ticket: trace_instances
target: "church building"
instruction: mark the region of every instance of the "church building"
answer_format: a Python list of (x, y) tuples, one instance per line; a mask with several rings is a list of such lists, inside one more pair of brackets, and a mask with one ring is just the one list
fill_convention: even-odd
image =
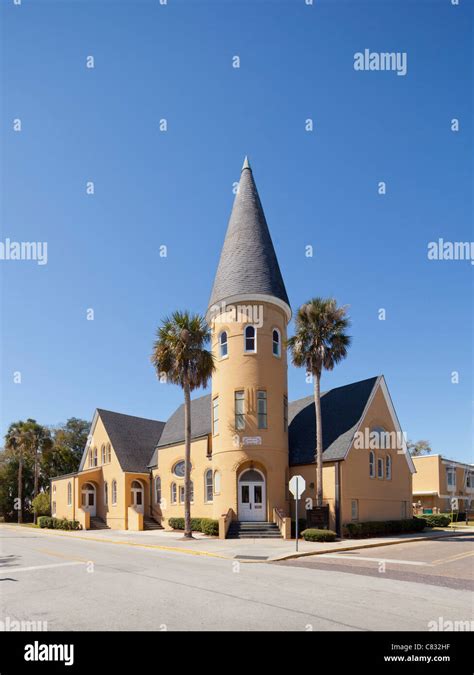
[[(286, 339), (292, 311), (250, 164), (245, 160), (206, 314), (212, 333), (212, 348), (216, 365), (210, 393), (191, 400), (192, 440), (191, 450), (192, 516), (219, 520), (219, 537), (264, 534), (290, 538), (290, 518), (294, 516), (294, 501), (288, 489), (292, 475), (303, 475), (306, 485), (299, 517), (311, 511), (316, 502), (316, 440), (314, 399), (312, 395), (292, 402), (288, 396)], [(97, 409), (78, 472), (51, 480), (52, 514), (58, 517), (79, 520), (84, 528), (143, 529), (167, 527), (170, 518), (184, 516), (184, 403), (165, 422)], [(384, 377), (380, 375), (329, 390), (322, 395), (323, 449), (323, 503), (329, 507), (329, 527), (343, 534), (345, 522), (375, 520), (398, 520), (412, 516), (412, 476), (414, 469)], [(308, 297), (318, 294), (316, 288), (308, 288)], [(399, 444), (384, 442), (395, 437)]]

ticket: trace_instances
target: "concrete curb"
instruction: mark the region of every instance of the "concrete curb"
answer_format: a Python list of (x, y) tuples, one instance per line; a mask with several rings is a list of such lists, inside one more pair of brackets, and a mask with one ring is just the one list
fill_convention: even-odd
[(239, 559), (233, 556), (210, 552), (156, 544), (149, 544), (96, 537), (82, 536), (72, 531), (61, 531), (37, 528), (29, 528), (20, 525), (0, 523), (0, 527), (16, 530), (26, 530), (30, 529), (41, 534), (64, 537), (70, 537), (84, 541), (90, 541), (152, 549), (205, 557), (236, 561), (246, 564), (257, 564), (283, 561), (305, 557), (381, 547), (413, 542), (430, 541), (438, 539), (472, 535), (474, 531), (464, 532), (437, 531), (433, 536), (417, 537), (409, 539), (387, 541), (383, 541), (367, 544), (362, 543), (348, 546), (317, 551), (296, 552), (275, 557), (270, 557), (265, 560), (251, 560)]
[(322, 555), (349, 551), (382, 547), (414, 542), (429, 541), (446, 538), (471, 535), (474, 533), (470, 532), (457, 532), (455, 533), (445, 532), (436, 534), (435, 536), (419, 537), (408, 539), (384, 542), (385, 541), (367, 544), (360, 544), (352, 546), (329, 549), (323, 551), (307, 552), (297, 552), (266, 561), (267, 562), (272, 562), (281, 561), (303, 557)]

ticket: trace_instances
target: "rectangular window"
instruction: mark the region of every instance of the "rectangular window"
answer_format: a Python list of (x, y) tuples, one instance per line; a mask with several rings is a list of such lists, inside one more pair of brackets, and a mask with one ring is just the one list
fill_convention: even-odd
[(205, 477), (205, 501), (208, 502), (212, 502), (213, 500), (213, 479), (212, 470), (210, 469), (206, 472)]
[(447, 468), (446, 471), (448, 488), (455, 488), (456, 486), (456, 472), (454, 468)]
[(244, 406), (245, 402), (244, 395), (244, 391), (236, 391), (234, 397), (235, 419), (235, 430), (243, 430), (245, 427), (245, 413)]
[(377, 476), (380, 480), (384, 478), (384, 462), (383, 458), (377, 458)]
[(284, 395), (283, 400), (283, 420), (284, 432), (288, 432), (288, 399), (287, 395)]
[(182, 504), (184, 503), (184, 487), (185, 486), (181, 485), (179, 487), (179, 503)]
[(176, 503), (177, 499), (177, 488), (176, 483), (172, 483), (171, 486), (171, 503)]
[(257, 391), (257, 404), (258, 426), (259, 429), (267, 429), (267, 391)]
[(358, 518), (358, 500), (351, 500), (351, 519), (353, 520), (357, 520)]
[(213, 398), (213, 435), (216, 435), (218, 432), (218, 424), (219, 416), (218, 407), (219, 403), (218, 401), (218, 397)]

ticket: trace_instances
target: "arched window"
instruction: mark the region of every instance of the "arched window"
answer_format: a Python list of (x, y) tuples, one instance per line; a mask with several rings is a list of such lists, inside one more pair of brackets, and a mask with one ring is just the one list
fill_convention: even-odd
[(176, 483), (173, 482), (171, 485), (171, 503), (175, 504), (177, 500), (177, 488)]
[(205, 473), (205, 501), (208, 502), (212, 502), (213, 500), (213, 488), (212, 469), (208, 469)]
[(279, 357), (281, 356), (281, 342), (280, 331), (277, 329), (273, 329), (272, 334), (272, 351), (274, 356)]
[(379, 479), (383, 479), (384, 477), (384, 459), (378, 456), (377, 461), (377, 478)]
[(375, 455), (373, 451), (369, 451), (369, 477), (374, 479), (375, 475)]
[(110, 463), (111, 461), (111, 447), (110, 443), (107, 443), (107, 462)]
[(387, 455), (386, 460), (386, 479), (389, 480), (391, 479), (392, 475), (392, 463), (391, 456), (389, 455)]
[(114, 480), (112, 482), (112, 505), (116, 505), (117, 501), (117, 482), (118, 481)]
[(67, 491), (67, 504), (70, 506), (72, 503), (72, 486), (71, 482), (68, 482)]
[(161, 502), (161, 478), (157, 476), (155, 479), (155, 503), (159, 505)]
[(257, 351), (256, 346), (256, 331), (255, 327), (251, 325), (246, 325), (244, 333), (245, 338), (244, 351), (248, 353), (254, 353)]
[(108, 504), (108, 481), (104, 482), (104, 503), (106, 507)]
[(96, 467), (98, 464), (98, 453), (97, 448), (96, 446), (93, 450), (93, 457), (92, 466)]
[(219, 354), (220, 358), (226, 357), (228, 354), (228, 336), (226, 331), (222, 331), (219, 336)]
[(105, 464), (106, 462), (106, 448), (104, 443), (101, 447), (101, 460), (102, 464)]
[(215, 471), (214, 476), (214, 493), (216, 494), (220, 494), (221, 484), (221, 476), (219, 471)]
[(194, 502), (194, 485), (193, 481), (190, 481), (190, 502)]

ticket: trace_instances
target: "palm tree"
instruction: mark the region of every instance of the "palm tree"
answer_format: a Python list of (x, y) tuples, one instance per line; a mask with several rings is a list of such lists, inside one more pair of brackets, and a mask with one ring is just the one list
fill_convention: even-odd
[(185, 422), (184, 436), (185, 440), (185, 473), (184, 477), (185, 495), (184, 503), (185, 517), (185, 523), (184, 534), (185, 538), (192, 538), (190, 509), (191, 433), (191, 391), (197, 388), (206, 386), (214, 369), (214, 359), (212, 353), (204, 347), (210, 342), (210, 330), (204, 318), (198, 314), (191, 314), (187, 311), (176, 311), (169, 317), (165, 318), (158, 330), (151, 360), (159, 377), (164, 374), (168, 382), (179, 385), (184, 390)]
[(11, 451), (13, 455), (18, 461), (18, 478), (17, 489), (18, 511), (18, 523), (23, 523), (23, 469), (25, 458), (31, 454), (34, 447), (35, 438), (32, 430), (27, 426), (29, 424), (21, 421), (10, 426), (7, 432), (5, 445), (6, 449)]
[(316, 426), (317, 491), (316, 498), (318, 507), (322, 505), (323, 486), (322, 473), (323, 443), (323, 434), (321, 412), (320, 380), (323, 370), (332, 370), (336, 364), (347, 356), (347, 350), (352, 340), (345, 332), (350, 325), (346, 307), (338, 307), (335, 299), (331, 298), (326, 299), (317, 297), (304, 304), (299, 308), (295, 318), (295, 335), (288, 340), (293, 364), (298, 367), (304, 367), (314, 377), (314, 394)]

